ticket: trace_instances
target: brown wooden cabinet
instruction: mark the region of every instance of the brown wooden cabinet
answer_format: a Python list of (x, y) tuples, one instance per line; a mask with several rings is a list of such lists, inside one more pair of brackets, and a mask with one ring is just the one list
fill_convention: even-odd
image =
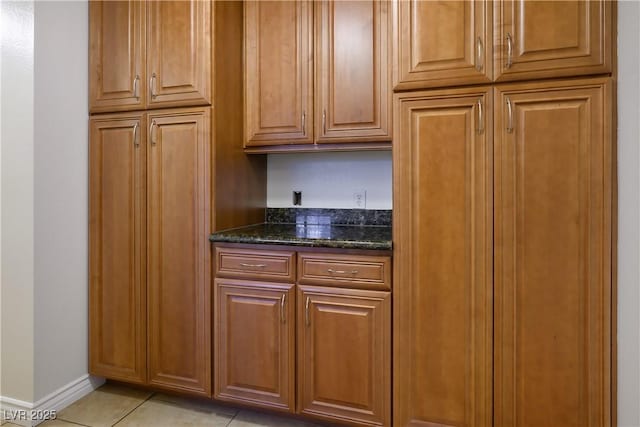
[(215, 282), (214, 352), (215, 368), (215, 398), (223, 400), (232, 401), (290, 412), (295, 411), (295, 293), (293, 284), (260, 282), (217, 278)]
[(149, 384), (204, 395), (210, 395), (211, 372), (210, 353), (211, 343), (210, 330), (210, 246), (208, 241), (210, 218), (209, 192), (210, 178), (209, 157), (209, 109), (191, 109), (187, 110), (172, 110), (149, 114), (147, 196), (148, 240), (148, 336)]
[(491, 3), (487, 1), (471, 1), (445, 2), (410, 0), (393, 0), (393, 34), (395, 51), (394, 75), (393, 82), (395, 89), (409, 89), (491, 82), (492, 76), (492, 39), (492, 12)]
[(556, 1), (503, 0), (495, 2), (496, 29), (495, 27), (496, 49), (494, 56), (495, 78), (498, 81), (608, 73), (611, 69), (612, 53), (612, 42), (615, 38), (612, 29), (612, 6), (614, 2), (608, 0), (578, 1), (568, 0)]
[(146, 245), (145, 206), (146, 130), (144, 115), (135, 113), (91, 119), (90, 124), (89, 258), (90, 277), (89, 282), (89, 369), (92, 374), (129, 382), (145, 384), (146, 380)]
[[(390, 72), (389, 5), (387, 1), (322, 1), (316, 3), (296, 0), (292, 1), (245, 1), (245, 148), (267, 146), (263, 151), (278, 150), (269, 146), (298, 145), (287, 149), (304, 149), (304, 144), (333, 143), (372, 143), (391, 140)], [(327, 145), (306, 149), (333, 149)]]
[(312, 4), (306, 1), (245, 1), (244, 5), (245, 90), (245, 146), (253, 146), (313, 143), (313, 72), (312, 49)]
[(208, 105), (211, 101), (211, 16), (212, 2), (191, 0), (151, 2), (137, 1), (90, 1), (89, 37), (90, 41), (89, 68), (89, 81), (90, 91), (89, 108), (92, 113), (175, 106)]
[(391, 404), (390, 387), (390, 326), (391, 294), (387, 292), (304, 286), (300, 286), (298, 292), (298, 401), (300, 413), (357, 425), (390, 425)]
[(533, 83), (497, 86), (495, 90), (495, 356), (495, 426), (609, 426), (611, 422), (611, 303), (611, 252), (612, 172), (611, 85), (607, 78), (553, 83)]
[(146, 68), (146, 14), (147, 2), (132, 0), (128, 1), (89, 1), (89, 107), (91, 112), (99, 112), (144, 109), (147, 101)]
[(386, 1), (325, 1), (315, 2), (316, 89), (315, 94), (315, 139), (318, 143), (368, 141), (391, 141), (391, 88), (390, 81), (391, 65), (389, 27), (390, 4)]
[(492, 425), (492, 279), (492, 94), (488, 87), (402, 93), (395, 96), (394, 177), (394, 321), (394, 426), (427, 425), (488, 427)]

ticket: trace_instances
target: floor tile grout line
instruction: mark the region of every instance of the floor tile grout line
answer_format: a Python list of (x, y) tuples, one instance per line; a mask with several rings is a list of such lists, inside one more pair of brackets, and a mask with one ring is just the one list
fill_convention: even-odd
[(156, 393), (152, 392), (148, 397), (141, 402), (128, 412), (112, 425), (112, 427), (113, 427), (120, 423), (132, 413), (146, 402), (150, 400)]
[(237, 410), (233, 416), (226, 425), (225, 427), (229, 427), (231, 424), (235, 419), (241, 411), (242, 410)]
[(92, 427), (85, 424), (79, 423), (74, 421), (66, 420), (62, 418), (57, 418), (54, 420), (60, 420), (65, 422), (66, 423), (72, 424), (84, 427)]

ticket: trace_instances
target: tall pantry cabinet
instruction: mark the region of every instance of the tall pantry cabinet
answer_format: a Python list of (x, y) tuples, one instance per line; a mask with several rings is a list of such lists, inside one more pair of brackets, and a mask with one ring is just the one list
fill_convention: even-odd
[[(248, 158), (237, 143), (242, 137), (242, 4), (235, 2), (181, 1), (151, 2), (125, 1), (90, 2), (90, 113), (94, 113), (90, 119), (90, 373), (108, 378), (205, 396), (211, 396), (211, 252), (208, 236), (214, 230), (263, 221), (264, 181), (264, 158)], [(224, 108), (216, 108), (216, 101), (224, 102)]]
[(613, 424), (612, 377), (612, 220), (614, 165), (612, 82), (613, 1), (566, 1), (544, 2), (506, 1), (449, 4), (433, 2), (394, 1), (394, 246), (394, 368), (394, 426), (608, 426)]

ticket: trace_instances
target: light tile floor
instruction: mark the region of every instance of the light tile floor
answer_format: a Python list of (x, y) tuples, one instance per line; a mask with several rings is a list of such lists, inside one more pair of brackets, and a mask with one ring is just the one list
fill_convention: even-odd
[[(113, 426), (120, 427), (318, 427), (318, 425), (291, 418), (276, 416), (228, 406), (203, 399), (188, 398), (150, 392), (108, 383), (66, 408), (58, 412), (57, 419), (41, 423), (40, 427), (109, 427)], [(1, 427), (17, 427), (13, 424), (6, 423)]]

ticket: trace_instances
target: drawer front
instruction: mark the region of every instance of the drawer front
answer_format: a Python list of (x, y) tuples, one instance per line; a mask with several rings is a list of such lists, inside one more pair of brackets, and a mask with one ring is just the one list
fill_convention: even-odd
[(315, 284), (328, 286), (349, 287), (372, 289), (382, 289), (387, 290), (391, 288), (391, 258), (382, 256), (341, 255), (337, 254), (310, 254), (300, 253), (298, 263), (299, 277), (297, 281), (301, 284)]
[(243, 278), (249, 278), (274, 281), (291, 282), (295, 281), (295, 252), (285, 251), (251, 250), (216, 247), (216, 275), (220, 277)]

